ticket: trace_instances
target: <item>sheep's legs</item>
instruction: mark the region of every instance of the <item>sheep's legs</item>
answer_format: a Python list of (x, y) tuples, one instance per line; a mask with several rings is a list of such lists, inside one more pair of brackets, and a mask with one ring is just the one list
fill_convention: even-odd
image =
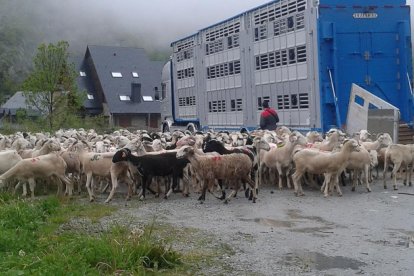
[(229, 203), (230, 199), (236, 194), (236, 189), (232, 189), (232, 190), (229, 195), (225, 200), (224, 202), (225, 204)]
[(34, 199), (34, 192), (36, 184), (35, 180), (33, 179), (35, 178), (29, 178), (28, 180), (31, 193), (31, 198)]
[(384, 189), (387, 189), (386, 180), (386, 176), (388, 168), (388, 164), (387, 159), (386, 157), (384, 161), (383, 176), (383, 183)]
[(111, 173), (111, 178), (112, 188), (108, 197), (105, 201), (105, 203), (109, 203), (111, 201), (118, 186), (118, 183), (116, 175), (115, 175)]
[(350, 178), (352, 183), (352, 187), (351, 191), (355, 192), (354, 191), (356, 190), (357, 174), (355, 170), (351, 171), (350, 172)]
[(339, 176), (340, 175), (336, 174), (333, 181), (334, 181), (333, 187), (336, 187), (336, 189), (338, 196), (342, 197), (340, 196), (342, 196), (342, 192), (340, 188), (339, 181)]
[(398, 190), (396, 181), (397, 177), (397, 173), (398, 171), (401, 167), (401, 162), (397, 163), (396, 164), (395, 162), (394, 167), (392, 171), (393, 177), (393, 183), (394, 181), (393, 188), (394, 190)]
[(212, 185), (209, 185), (211, 181), (212, 180), (204, 180), (203, 182), (201, 195), (200, 196), (198, 199), (200, 202), (201, 203), (203, 203), (205, 200), (207, 188), (211, 186)]
[(303, 196), (304, 194), (302, 189), (301, 184), (300, 182), (303, 174), (300, 174), (296, 171), (293, 175), (293, 179), (294, 187), (295, 191), (294, 192), (296, 196)]
[(367, 192), (371, 192), (372, 191), (370, 187), (369, 178), (370, 169), (369, 166), (365, 166), (367, 167), (364, 170), (364, 178), (366, 185)]
[(410, 187), (411, 186), (412, 186), (411, 178), (412, 168), (413, 170), (412, 166), (409, 165), (411, 164), (407, 164), (406, 167), (406, 174), (404, 182), (404, 186), (406, 186), (408, 181)]
[(279, 190), (282, 190), (283, 188), (283, 179), (282, 181), (283, 172), (282, 168), (280, 164), (277, 164), (276, 166), (276, 170), (278, 174), (278, 184)]
[(93, 181), (92, 177), (92, 173), (89, 173), (85, 176), (87, 177), (86, 182), (86, 187), (89, 195), (90, 201), (91, 202), (93, 202), (95, 200), (95, 196), (92, 188), (91, 187), (91, 182)]

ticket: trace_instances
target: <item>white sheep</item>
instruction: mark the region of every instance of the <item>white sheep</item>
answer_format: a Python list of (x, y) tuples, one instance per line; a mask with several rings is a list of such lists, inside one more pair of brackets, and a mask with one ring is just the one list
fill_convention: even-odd
[(326, 136), (326, 140), (323, 141), (319, 143), (314, 143), (311, 148), (316, 148), (323, 151), (331, 151), (339, 146), (343, 137), (345, 137), (345, 134), (341, 131), (336, 129), (332, 129), (327, 132)]
[(66, 162), (56, 153), (49, 153), (49, 154), (27, 159), (20, 160), (17, 164), (7, 171), (0, 176), (0, 187), (4, 186), (4, 181), (11, 178), (15, 178), (21, 181), (28, 181), (30, 187), (31, 193), (31, 197), (34, 198), (35, 178), (48, 178), (52, 176), (56, 177), (61, 181), (66, 184), (69, 195), (72, 195), (72, 184), (69, 179), (65, 176)]
[(414, 145), (412, 144), (407, 145), (397, 144), (393, 144), (388, 146), (385, 152), (383, 177), (384, 187), (385, 190), (387, 188), (386, 183), (386, 174), (388, 170), (388, 165), (393, 164), (392, 175), (394, 183), (393, 186), (394, 190), (398, 190), (396, 180), (396, 176), (399, 169), (403, 166), (405, 169), (405, 173), (404, 185), (406, 185), (408, 180), (410, 186), (412, 186), (411, 178), (411, 174), (413, 169), (414, 159)]
[(391, 138), (389, 134), (380, 134), (375, 141), (369, 141), (361, 142), (361, 146), (368, 150), (377, 150), (382, 146), (387, 146), (391, 144), (392, 142)]
[(306, 145), (306, 140), (303, 136), (296, 133), (291, 133), (288, 137), (284, 145), (280, 147), (276, 147), (265, 153), (262, 159), (262, 164), (266, 165), (268, 168), (276, 170), (279, 178), (278, 183), (279, 189), (282, 189), (282, 176), (287, 177), (287, 185), (290, 190), (291, 186), (289, 176), (292, 166), (292, 154), (294, 149), (296, 145)]
[(328, 173), (333, 174), (333, 181), (338, 182), (338, 174), (343, 171), (348, 164), (348, 160), (352, 151), (359, 151), (358, 143), (354, 139), (346, 140), (341, 150), (336, 152), (322, 152), (309, 149), (304, 149), (299, 151), (294, 154), (293, 159), (296, 170), (293, 175), (293, 179), (295, 190), (295, 194), (298, 196), (304, 195), (300, 180), (305, 173), (318, 174), (316, 175)]
[[(369, 183), (369, 175), (371, 164), (376, 162), (375, 161), (373, 155), (371, 155), (369, 151), (362, 147), (360, 147), (360, 151), (357, 151), (351, 152), (346, 169), (350, 170), (353, 172), (351, 180), (352, 180), (352, 191), (355, 191), (355, 189), (357, 178), (361, 170), (364, 174), (364, 179), (367, 191), (371, 193), (371, 189)], [(372, 151), (375, 152), (376, 154), (376, 151)]]
[[(105, 202), (109, 202), (113, 197), (116, 189), (118, 185), (118, 180), (121, 176), (128, 184), (128, 188), (132, 186), (132, 181), (127, 177), (128, 165), (126, 162), (120, 162), (116, 164), (112, 164), (112, 158), (115, 152), (101, 153), (89, 152), (84, 149), (90, 146), (86, 141), (80, 141), (73, 145), (74, 148), (78, 154), (82, 169), (82, 171), (86, 176), (86, 186), (89, 196), (91, 202), (95, 200), (94, 187), (94, 176), (98, 176), (102, 177), (111, 178), (112, 188), (110, 193), (108, 197)], [(130, 192), (131, 188), (129, 188), (127, 198), (128, 200), (131, 196)]]

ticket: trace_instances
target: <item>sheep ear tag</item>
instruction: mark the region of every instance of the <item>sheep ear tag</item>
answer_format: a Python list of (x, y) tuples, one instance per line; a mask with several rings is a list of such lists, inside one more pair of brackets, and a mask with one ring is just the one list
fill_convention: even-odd
[(121, 154), (122, 158), (126, 158), (126, 153), (124, 152), (122, 152), (122, 156)]

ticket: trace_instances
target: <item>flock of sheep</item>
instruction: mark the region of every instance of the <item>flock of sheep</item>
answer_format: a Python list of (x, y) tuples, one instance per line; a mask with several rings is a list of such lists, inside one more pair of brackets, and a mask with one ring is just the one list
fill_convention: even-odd
[[(297, 196), (303, 195), (302, 184), (320, 189), (327, 197), (335, 191), (342, 196), (340, 185), (345, 183), (348, 173), (354, 191), (358, 182), (364, 183), (368, 192), (371, 191), (370, 183), (375, 169), (377, 178), (379, 166), (383, 167), (383, 180), (385, 189), (387, 172), (392, 166), (393, 187), (397, 190), (397, 171), (404, 169), (406, 173), (404, 184), (408, 181), (411, 187), (411, 173), (414, 160), (414, 146), (394, 144), (389, 134), (383, 133), (370, 140), (370, 135), (365, 129), (350, 139), (340, 130), (332, 129), (324, 135), (313, 130), (305, 135), (282, 126), (273, 131), (233, 132), (203, 132), (176, 131), (169, 133), (138, 131), (132, 132), (122, 129), (109, 134), (101, 135), (92, 130), (77, 129), (60, 130), (52, 134), (46, 133), (16, 133), (12, 135), (0, 135), (0, 186), (16, 190), (22, 187), (24, 196), (28, 195), (26, 185), (28, 183), (33, 198), (36, 184), (42, 184), (46, 188), (52, 184), (58, 184), (58, 193), (72, 195), (76, 184), (78, 193), (81, 193), (82, 185), (86, 187), (90, 201), (94, 201), (96, 191), (103, 192), (111, 187), (106, 203), (112, 199), (119, 183), (125, 183), (128, 187), (127, 200), (137, 193), (140, 199), (145, 198), (147, 189), (156, 196), (163, 194), (166, 199), (174, 192), (182, 192), (184, 196), (189, 196), (191, 190), (196, 193), (201, 193), (199, 200), (204, 202), (207, 191), (226, 203), (240, 191), (244, 189), (246, 197), (255, 202), (258, 188), (263, 184), (277, 185), (280, 189), (293, 187)], [(231, 189), (231, 193), (226, 197), (225, 189)]]

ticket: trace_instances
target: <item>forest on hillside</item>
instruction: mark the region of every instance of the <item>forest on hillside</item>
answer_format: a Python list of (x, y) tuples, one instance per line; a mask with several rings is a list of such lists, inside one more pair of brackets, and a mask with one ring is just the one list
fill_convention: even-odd
[(67, 41), (70, 45), (69, 49), (71, 56), (79, 57), (84, 54), (87, 45), (103, 45), (133, 47), (140, 47), (146, 49), (147, 53), (154, 59), (163, 61), (168, 59), (170, 53), (169, 44), (155, 44), (156, 38), (151, 36), (151, 32), (134, 26), (134, 22), (118, 21), (115, 15), (111, 17), (111, 12), (102, 13), (103, 8), (97, 11), (94, 3), (83, 4), (83, 8), (77, 8), (77, 4), (83, 2), (79, 0), (69, 1), (41, 0), (37, 1), (17, 0), (0, 0), (0, 104), (21, 88), (21, 84), (32, 68), (32, 61), (38, 46), (42, 43), (55, 43), (61, 40)]

